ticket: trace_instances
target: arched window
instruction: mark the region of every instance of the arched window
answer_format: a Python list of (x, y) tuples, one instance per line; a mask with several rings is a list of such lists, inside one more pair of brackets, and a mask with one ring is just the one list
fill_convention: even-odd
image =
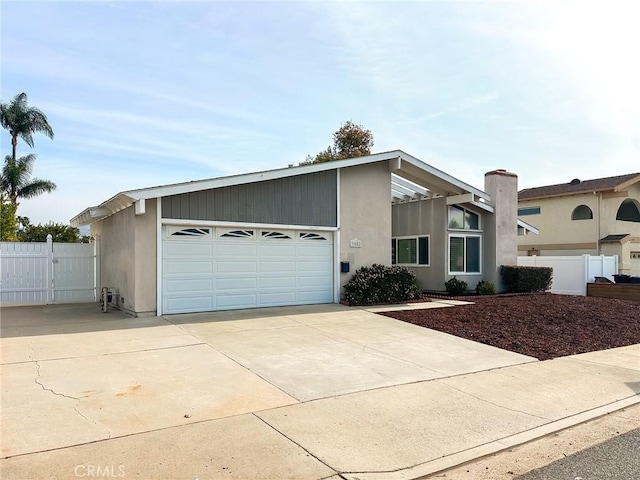
[(593, 215), (592, 211), (588, 206), (584, 205), (580, 205), (574, 209), (571, 216), (571, 220), (584, 220), (593, 219)]
[(622, 202), (617, 212), (616, 220), (636, 222), (640, 222), (640, 212), (637, 201), (631, 199), (627, 199)]

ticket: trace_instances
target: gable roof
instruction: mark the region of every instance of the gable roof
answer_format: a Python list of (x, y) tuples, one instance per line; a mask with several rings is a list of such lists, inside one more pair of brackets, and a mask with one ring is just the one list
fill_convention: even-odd
[(631, 173), (629, 174), (602, 178), (582, 181), (575, 179), (568, 183), (537, 187), (521, 190), (518, 194), (518, 200), (526, 200), (577, 194), (589, 192), (612, 191), (619, 191), (624, 189), (635, 183), (640, 181), (640, 173)]
[(89, 207), (70, 220), (72, 226), (88, 225), (135, 204), (140, 213), (144, 213), (144, 200), (198, 191), (270, 180), (385, 161), (391, 161), (390, 170), (396, 178), (401, 177), (417, 187), (423, 187), (433, 193), (443, 195), (460, 195), (469, 193), (487, 203), (485, 207), (490, 209), (490, 195), (400, 150), (394, 150), (371, 155), (316, 164), (304, 165), (257, 172), (145, 188), (121, 192), (96, 207)]

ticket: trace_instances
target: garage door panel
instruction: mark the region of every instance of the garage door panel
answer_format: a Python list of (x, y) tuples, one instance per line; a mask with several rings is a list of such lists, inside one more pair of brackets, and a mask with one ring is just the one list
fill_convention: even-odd
[(190, 261), (184, 259), (180, 260), (175, 260), (166, 260), (163, 264), (163, 273), (165, 276), (178, 275), (209, 274), (213, 273), (214, 269), (213, 261), (194, 260)]
[(266, 245), (261, 243), (258, 248), (258, 254), (261, 258), (266, 257), (274, 257), (278, 258), (289, 257), (295, 257), (296, 253), (296, 246), (293, 244), (288, 245), (278, 244), (272, 244)]
[(274, 306), (279, 305), (294, 304), (296, 301), (296, 292), (287, 291), (283, 292), (261, 293), (259, 295), (259, 301), (261, 306)]
[(314, 290), (310, 291), (298, 291), (298, 303), (308, 304), (317, 303), (331, 303), (333, 300), (333, 296), (325, 290)]
[(218, 277), (216, 280), (216, 291), (227, 290), (255, 290), (258, 283), (257, 278), (253, 277), (229, 278), (222, 278)]
[(258, 270), (257, 261), (251, 261), (227, 260), (229, 259), (221, 260), (219, 259), (216, 263), (216, 269), (218, 273), (251, 273), (255, 274)]
[(287, 288), (291, 289), (297, 287), (297, 278), (294, 276), (284, 277), (286, 276), (280, 276), (278, 277), (262, 277), (258, 279), (258, 286), (260, 289), (279, 288)]
[(194, 241), (195, 242), (165, 242), (163, 249), (163, 254), (165, 258), (176, 257), (184, 258), (185, 257), (212, 257), (214, 249), (212, 244), (208, 244)]
[(214, 280), (211, 278), (206, 278), (198, 279), (188, 278), (186, 279), (183, 278), (179, 279), (166, 279), (164, 284), (165, 286), (165, 292), (169, 294), (175, 293), (192, 292), (213, 292), (214, 288)]
[(183, 296), (175, 298), (165, 298), (165, 310), (169, 313), (183, 313), (194, 312), (209, 311), (214, 309), (213, 299), (209, 294), (208, 296), (188, 297)]
[(254, 234), (231, 237), (223, 237), (227, 230), (215, 227), (203, 227), (210, 229), (210, 234), (197, 237), (173, 236), (163, 236), (163, 282), (162, 287), (163, 309), (165, 313), (176, 313), (315, 303), (331, 303), (333, 299), (333, 257), (332, 232), (304, 232), (283, 229), (270, 236), (263, 235), (260, 228), (250, 229)]
[(296, 272), (296, 262), (292, 261), (288, 262), (285, 262), (273, 260), (270, 261), (262, 259), (260, 261), (260, 272), (268, 273), (273, 272)]
[(311, 273), (316, 272), (321, 273), (327, 273), (331, 271), (331, 265), (327, 265), (326, 262), (319, 261), (315, 262), (311, 261), (300, 261), (298, 264), (298, 271), (301, 272), (307, 273), (307, 272)]
[(297, 283), (299, 287), (314, 287), (326, 289), (332, 287), (333, 284), (332, 279), (330, 279), (325, 276), (306, 276), (297, 278)]
[(216, 295), (217, 301), (217, 307), (222, 309), (239, 308), (245, 308), (255, 306), (257, 306), (257, 294), (251, 293), (246, 294), (230, 295)]
[(243, 240), (241, 244), (237, 243), (221, 244), (216, 245), (215, 251), (218, 258), (225, 257), (239, 258), (246, 257), (255, 257), (258, 252), (258, 247), (255, 241), (251, 240)]
[(332, 245), (326, 244), (322, 245), (316, 245), (312, 246), (302, 245), (297, 248), (297, 255), (300, 257), (321, 257), (325, 258), (327, 255), (332, 254)]

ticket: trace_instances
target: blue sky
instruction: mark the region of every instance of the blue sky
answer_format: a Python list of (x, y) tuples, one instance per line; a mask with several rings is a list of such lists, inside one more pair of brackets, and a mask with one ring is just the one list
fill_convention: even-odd
[[(1, 97), (4, 102), (24, 90), (31, 104), (45, 111), (55, 132), (54, 142), (38, 134), (33, 152), (38, 155), (34, 176), (52, 179), (59, 187), (54, 193), (22, 202), (18, 212), (36, 222), (65, 222), (88, 206), (94, 206), (123, 190), (288, 166), (329, 146), (332, 132), (349, 119), (372, 130), (375, 152), (400, 149), (481, 189), (485, 171), (503, 167), (519, 175), (519, 188), (640, 171), (640, 69), (638, 63), (640, 5), (636, 2), (313, 2), (134, 2), (128, 1), (84, 2), (6, 2), (1, 3)], [(10, 152), (8, 133), (2, 131), (2, 156)], [(21, 143), (18, 154), (28, 154), (28, 147)]]

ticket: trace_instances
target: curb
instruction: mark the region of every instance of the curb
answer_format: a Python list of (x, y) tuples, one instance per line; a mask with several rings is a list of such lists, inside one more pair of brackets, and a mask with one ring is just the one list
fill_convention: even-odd
[(350, 480), (418, 480), (427, 476), (453, 468), (461, 465), (532, 441), (614, 412), (640, 403), (640, 395), (634, 395), (621, 400), (548, 423), (541, 426), (459, 452), (434, 460), (403, 469), (389, 472), (345, 473), (339, 474), (344, 478)]

